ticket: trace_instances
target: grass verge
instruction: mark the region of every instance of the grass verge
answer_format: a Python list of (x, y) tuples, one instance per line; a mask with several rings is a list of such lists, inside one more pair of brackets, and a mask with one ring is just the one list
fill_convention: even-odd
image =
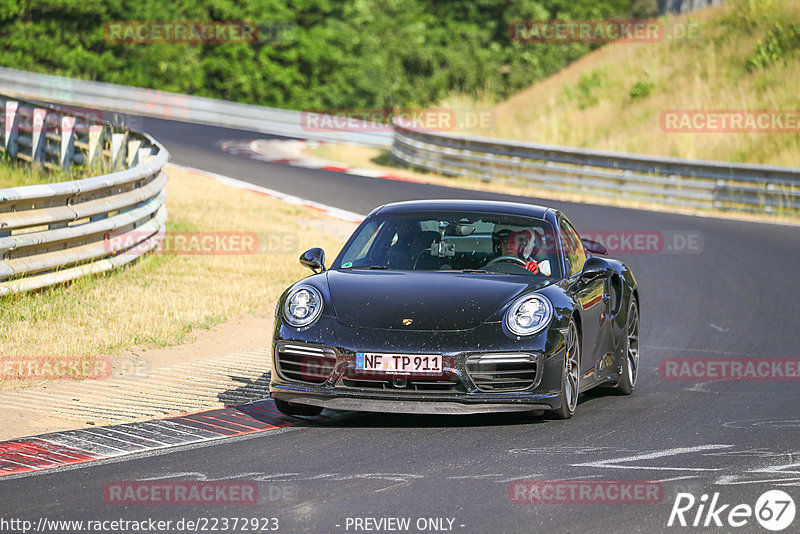
[[(342, 237), (329, 230), (337, 222), (314, 209), (297, 206), (220, 184), (202, 175), (172, 168), (167, 188), (168, 232), (257, 232), (260, 239), (273, 237), (280, 245), (271, 247), (271, 253), (251, 255), (220, 255), (150, 254), (126, 268), (102, 275), (87, 277), (39, 291), (8, 296), (0, 300), (0, 363), (16, 360), (56, 363), (60, 361), (95, 362), (98, 355), (114, 355), (128, 349), (161, 347), (185, 342), (192, 330), (209, 328), (235, 315), (271, 317), (277, 298), (286, 286), (311, 273), (296, 260), (302, 251), (313, 246), (321, 246), (331, 255), (337, 253), (343, 243)], [(7, 377), (0, 373), (0, 384), (8, 385)]]

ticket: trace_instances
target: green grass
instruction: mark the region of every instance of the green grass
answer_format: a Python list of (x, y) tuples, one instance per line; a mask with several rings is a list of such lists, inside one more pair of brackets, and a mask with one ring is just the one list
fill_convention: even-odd
[(43, 168), (38, 166), (31, 166), (25, 162), (11, 162), (3, 158), (0, 162), (0, 189), (5, 188), (61, 182), (77, 179), (85, 173), (76, 173), (74, 176), (69, 173), (61, 171), (47, 171)]

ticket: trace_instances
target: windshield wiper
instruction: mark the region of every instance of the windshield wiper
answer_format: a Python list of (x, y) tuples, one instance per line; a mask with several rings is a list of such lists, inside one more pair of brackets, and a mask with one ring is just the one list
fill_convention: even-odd
[(374, 265), (370, 266), (359, 266), (348, 268), (351, 269), (360, 269), (379, 270), (388, 270), (389, 268), (388, 266)]
[(455, 272), (469, 273), (486, 274), (488, 274), (500, 275), (501, 274), (509, 274), (507, 273), (502, 273), (493, 271), (489, 271), (480, 269), (462, 269)]

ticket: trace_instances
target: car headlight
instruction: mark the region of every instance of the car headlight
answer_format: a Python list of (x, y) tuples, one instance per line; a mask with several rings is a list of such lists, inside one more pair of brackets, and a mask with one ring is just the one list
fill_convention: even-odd
[(323, 301), (321, 293), (314, 287), (307, 285), (300, 285), (291, 290), (286, 299), (283, 307), (284, 317), (291, 326), (298, 327), (302, 327), (309, 326), (318, 319), (321, 314), (323, 307)]
[(549, 300), (544, 296), (537, 294), (530, 294), (522, 297), (516, 300), (508, 309), (505, 316), (505, 323), (508, 329), (513, 333), (520, 336), (528, 336), (539, 332), (548, 326), (553, 316), (553, 307)]

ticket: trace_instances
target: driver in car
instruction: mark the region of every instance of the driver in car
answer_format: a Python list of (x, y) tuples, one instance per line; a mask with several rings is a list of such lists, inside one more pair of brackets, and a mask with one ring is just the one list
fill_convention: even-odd
[(525, 269), (535, 274), (540, 274), (546, 276), (550, 276), (551, 272), (551, 267), (548, 259), (536, 256), (540, 251), (534, 231), (529, 229), (522, 229), (514, 231), (508, 228), (502, 228), (493, 232), (494, 249), (498, 255), (496, 259), (502, 257), (515, 258), (520, 260), (520, 265), (523, 265)]

